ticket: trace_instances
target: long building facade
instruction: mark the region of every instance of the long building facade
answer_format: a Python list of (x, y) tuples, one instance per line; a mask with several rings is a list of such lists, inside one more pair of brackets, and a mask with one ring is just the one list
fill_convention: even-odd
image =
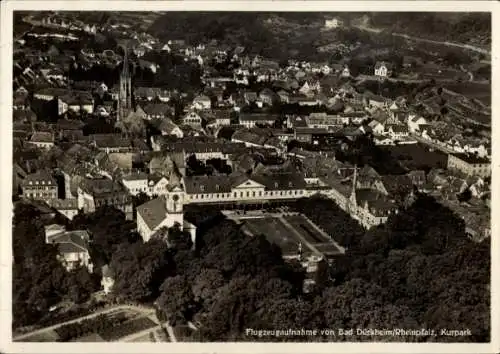
[[(356, 185), (356, 168), (351, 188), (344, 186), (340, 188), (305, 178), (300, 173), (276, 173), (264, 175), (254, 175), (250, 176), (243, 174), (228, 176), (206, 176), (184, 177), (180, 186), (174, 187), (163, 196), (138, 207), (137, 214), (137, 229), (145, 241), (149, 240), (161, 227), (171, 227), (176, 223), (181, 229), (188, 228), (192, 233), (195, 228), (183, 219), (183, 206), (189, 204), (225, 204), (229, 207), (245, 204), (257, 206), (266, 204), (270, 202), (285, 202), (320, 194), (333, 200), (340, 208), (348, 213), (364, 227), (368, 228), (385, 223), (390, 215), (397, 212), (395, 205), (372, 190), (357, 190)], [(176, 200), (175, 209), (172, 203), (172, 199)], [(192, 234), (193, 240), (196, 235)]]

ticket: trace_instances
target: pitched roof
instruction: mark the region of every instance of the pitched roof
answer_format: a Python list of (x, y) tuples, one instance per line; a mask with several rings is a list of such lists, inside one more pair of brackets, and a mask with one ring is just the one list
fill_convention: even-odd
[(380, 177), (385, 188), (390, 195), (394, 194), (400, 191), (408, 193), (413, 189), (413, 182), (411, 178), (407, 175), (385, 175)]
[(86, 192), (90, 194), (95, 196), (108, 195), (112, 195), (118, 193), (125, 192), (122, 186), (116, 182), (110, 179), (106, 178), (95, 178), (91, 179), (87, 178), (81, 182), (80, 187)]
[(394, 133), (399, 133), (408, 132), (408, 130), (407, 126), (403, 125), (390, 125), (390, 130), (391, 128)]
[(378, 69), (382, 67), (383, 66), (384, 66), (389, 70), (393, 69), (392, 68), (392, 64), (384, 61), (377, 61), (375, 65), (375, 69)]
[(88, 245), (89, 235), (87, 231), (83, 230), (76, 230), (74, 231), (68, 231), (60, 234), (51, 239), (51, 242), (58, 245), (59, 253), (73, 253), (88, 252)]
[(48, 199), (50, 200), (46, 200), (46, 203), (57, 210), (77, 210), (78, 208), (78, 200), (76, 199)]
[(174, 130), (179, 128), (171, 119), (167, 118), (166, 119), (162, 119), (160, 124), (158, 128), (163, 132), (167, 134), (171, 134)]
[(139, 173), (131, 173), (126, 175), (121, 178), (126, 181), (131, 181), (146, 180), (148, 179), (148, 175), (147, 174), (142, 172), (137, 172)]
[(31, 137), (30, 140), (31, 142), (40, 143), (53, 143), (54, 141), (54, 137), (53, 133), (47, 132), (34, 132)]
[(375, 215), (380, 216), (386, 215), (387, 211), (394, 209), (395, 205), (388, 200), (386, 198), (382, 193), (369, 189), (357, 189), (356, 192), (356, 201), (360, 206), (364, 206), (365, 203), (367, 203), (371, 213)]
[(31, 174), (26, 175), (26, 176), (23, 181), (23, 184), (27, 185), (31, 182), (33, 183), (40, 182), (41, 184), (42, 180), (48, 186), (57, 186), (56, 181), (52, 176), (50, 172), (45, 170), (40, 170), (36, 172)]
[(137, 207), (137, 214), (140, 215), (150, 230), (154, 229), (163, 222), (166, 217), (166, 200), (164, 195), (159, 197), (151, 200)]
[(173, 109), (170, 105), (163, 103), (148, 103), (143, 109), (144, 112), (148, 115), (166, 115), (171, 114)]
[(274, 173), (258, 175), (252, 175), (251, 179), (255, 181), (264, 185), (267, 190), (280, 190), (301, 189), (305, 189), (306, 185), (303, 175), (299, 173), (284, 172), (284, 173), (278, 172), (280, 173)]

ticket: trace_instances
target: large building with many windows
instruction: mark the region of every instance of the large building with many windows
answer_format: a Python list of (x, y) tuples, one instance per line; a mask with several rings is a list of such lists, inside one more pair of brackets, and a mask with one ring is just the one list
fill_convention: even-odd
[(49, 172), (45, 171), (39, 171), (32, 174), (27, 175), (22, 184), (22, 194), (24, 198), (40, 200), (44, 200), (44, 201), (57, 198), (58, 194), (58, 187), (56, 181)]
[(472, 176), (476, 176), (484, 178), (490, 176), (491, 172), (491, 165), (489, 160), (485, 158), (482, 158), (473, 154), (461, 153), (456, 153), (454, 154), (449, 154), (447, 167), (451, 170), (457, 170), (467, 175)]

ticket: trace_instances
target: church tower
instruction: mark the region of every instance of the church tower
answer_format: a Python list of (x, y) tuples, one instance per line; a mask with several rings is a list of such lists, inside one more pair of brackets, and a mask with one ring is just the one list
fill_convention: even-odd
[(183, 228), (184, 223), (183, 214), (184, 194), (179, 188), (175, 188), (172, 192), (165, 194), (166, 204), (166, 210), (167, 226), (172, 227), (175, 223), (179, 224), (181, 231)]
[(117, 120), (123, 120), (132, 108), (132, 93), (131, 76), (129, 67), (128, 56), (128, 49), (126, 46), (124, 49), (124, 55), (123, 66), (119, 81), (119, 86), (118, 109), (118, 115)]

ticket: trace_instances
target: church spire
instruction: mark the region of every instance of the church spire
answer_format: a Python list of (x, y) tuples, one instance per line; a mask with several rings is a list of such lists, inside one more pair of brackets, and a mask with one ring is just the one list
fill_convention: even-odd
[(119, 121), (123, 120), (132, 108), (132, 96), (131, 77), (129, 68), (128, 55), (128, 49), (126, 45), (124, 45), (124, 55), (123, 66), (119, 81), (119, 87), (118, 110), (118, 115), (117, 120)]
[(357, 166), (355, 163), (354, 169), (352, 189), (350, 199), (350, 201), (352, 205), (356, 205), (356, 196), (357, 178)]

